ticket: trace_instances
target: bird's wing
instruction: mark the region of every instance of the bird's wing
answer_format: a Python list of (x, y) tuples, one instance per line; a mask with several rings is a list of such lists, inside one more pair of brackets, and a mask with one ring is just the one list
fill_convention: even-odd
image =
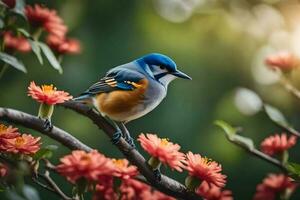
[(133, 90), (135, 89), (137, 85), (136, 84), (145, 77), (144, 75), (139, 72), (133, 71), (134, 70), (122, 69), (115, 69), (117, 70), (112, 70), (107, 73), (106, 76), (101, 79), (90, 87), (80, 96), (85, 95), (93, 96), (97, 94), (102, 93), (110, 92), (116, 90)]

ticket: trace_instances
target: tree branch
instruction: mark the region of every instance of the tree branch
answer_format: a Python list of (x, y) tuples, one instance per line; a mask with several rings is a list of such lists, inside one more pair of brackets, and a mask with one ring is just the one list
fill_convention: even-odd
[(73, 150), (76, 149), (80, 149), (86, 151), (90, 151), (93, 149), (81, 142), (73, 136), (65, 131), (59, 128), (54, 126), (50, 131), (45, 130), (44, 127), (44, 121), (41, 119), (35, 116), (28, 114), (24, 112), (8, 108), (4, 108), (0, 107), (0, 120), (22, 125), (23, 126), (31, 129), (36, 130), (46, 135), (59, 142), (65, 146)]
[[(161, 181), (157, 181), (154, 174), (152, 170), (147, 163), (145, 159), (137, 150), (132, 148), (122, 137), (119, 143), (116, 145), (126, 158), (134, 165), (138, 167), (139, 171), (147, 180), (153, 187), (162, 192), (169, 195), (178, 198), (176, 199), (195, 200), (202, 199), (194, 193), (187, 190), (185, 186), (175, 180), (163, 175)], [(105, 132), (108, 137), (112, 138), (112, 136), (116, 131), (114, 127), (103, 117), (99, 113), (93, 109), (83, 104), (78, 103), (70, 101), (61, 105), (66, 108), (71, 109), (91, 119), (95, 125), (96, 125)]]
[[(140, 172), (154, 188), (166, 194), (174, 197), (178, 199), (191, 200), (197, 200), (201, 199), (199, 196), (192, 192), (188, 191), (184, 185), (173, 179), (164, 175), (162, 175), (161, 181), (157, 181), (154, 174), (152, 170), (148, 165), (145, 159), (137, 150), (132, 148), (122, 137), (120, 141), (117, 145), (118, 148), (124, 155), (132, 164), (137, 166)], [(54, 126), (49, 132), (44, 129), (44, 121), (35, 116), (16, 110), (8, 108), (0, 108), (0, 120), (15, 123), (31, 129), (36, 130), (46, 135), (59, 142), (65, 146), (71, 149), (78, 149), (86, 151), (91, 151), (92, 149), (88, 146), (84, 144), (70, 134), (63, 130), (59, 128)], [(101, 129), (111, 138), (116, 131), (114, 127), (103, 117), (96, 111), (89, 107), (85, 105), (72, 102), (68, 102), (61, 105), (66, 108), (71, 109), (89, 118)]]

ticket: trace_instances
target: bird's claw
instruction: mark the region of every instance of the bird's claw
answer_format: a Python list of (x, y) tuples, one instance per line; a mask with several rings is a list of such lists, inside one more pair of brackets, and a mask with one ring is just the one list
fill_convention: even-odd
[(113, 135), (111, 140), (114, 145), (119, 143), (120, 139), (122, 136), (122, 132), (119, 130), (117, 130)]
[(161, 173), (159, 169), (154, 169), (156, 170), (153, 170), (154, 175), (156, 180), (159, 182), (161, 181), (161, 177), (162, 177)]
[(127, 143), (129, 143), (132, 148), (135, 149), (136, 147), (134, 141), (135, 140), (131, 137), (129, 137), (125, 139)]
[(50, 119), (45, 119), (44, 121), (43, 128), (44, 126), (44, 130), (49, 131), (51, 131), (53, 127), (53, 126)]

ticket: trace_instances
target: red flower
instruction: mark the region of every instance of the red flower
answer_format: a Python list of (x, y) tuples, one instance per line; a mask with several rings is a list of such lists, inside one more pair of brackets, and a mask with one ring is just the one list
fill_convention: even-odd
[(137, 175), (138, 173), (137, 168), (134, 166), (128, 166), (129, 164), (128, 160), (124, 159), (112, 159), (112, 161), (115, 167), (115, 173), (114, 175), (122, 179), (128, 179), (133, 177)]
[(174, 144), (166, 139), (162, 139), (157, 137), (157, 135), (151, 134), (145, 134), (147, 135), (141, 134), (138, 139), (143, 149), (147, 152), (153, 157), (158, 159), (161, 162), (170, 166), (170, 168), (174, 169), (180, 172), (181, 172), (184, 166), (182, 162), (185, 158), (183, 153), (179, 152), (180, 148), (181, 148), (178, 144)]
[(69, 95), (69, 93), (62, 91), (57, 91), (57, 89), (52, 85), (48, 85), (36, 86), (35, 82), (33, 80), (30, 84), (30, 85), (28, 88), (28, 96), (30, 96), (34, 99), (41, 103), (44, 103), (50, 105), (54, 105), (60, 103), (62, 103), (73, 98)]
[(231, 191), (227, 190), (222, 191), (221, 188), (217, 187), (214, 185), (213, 185), (210, 187), (208, 183), (204, 181), (203, 181), (200, 186), (196, 191), (196, 193), (202, 197), (206, 200), (233, 200), (232, 193)]
[(36, 153), (40, 148), (40, 137), (36, 138), (28, 134), (24, 134), (12, 139), (6, 139), (4, 144), (3, 145), (3, 149), (4, 147), (5, 151), (15, 153), (28, 154), (28, 155)]
[(186, 165), (185, 169), (188, 171), (190, 176), (200, 179), (201, 181), (205, 181), (210, 185), (214, 185), (218, 187), (224, 187), (226, 182), (226, 176), (222, 174), (221, 175), (222, 168), (220, 164), (205, 157), (201, 157), (201, 155), (197, 154), (193, 154), (192, 152), (188, 152), (186, 156), (187, 156)]
[(295, 190), (298, 185), (289, 177), (283, 174), (269, 174), (267, 178), (264, 179), (262, 183), (258, 185), (256, 189), (256, 193), (254, 197), (254, 200), (275, 200), (276, 196), (282, 192), (285, 192), (287, 189), (291, 193)]
[(4, 165), (6, 164), (0, 163), (0, 178), (6, 176), (8, 173), (8, 166)]
[(0, 124), (0, 143), (1, 141), (1, 140), (6, 139), (11, 139), (19, 136), (21, 134), (18, 132), (18, 128), (13, 128), (12, 126), (8, 126), (8, 127), (3, 124)]
[(80, 53), (81, 49), (80, 48), (80, 44), (78, 40), (74, 39), (70, 39), (58, 37), (54, 35), (49, 35), (46, 40), (48, 45), (51, 49), (59, 54), (76, 54)]
[(148, 192), (144, 192), (142, 195), (142, 199), (147, 200), (151, 199), (152, 200), (176, 200), (176, 199), (165, 194), (155, 190), (151, 192), (150, 191)]
[(265, 59), (265, 63), (270, 67), (274, 69), (275, 68), (281, 69), (281, 70), (285, 71), (289, 71), (297, 67), (299, 63), (299, 61), (297, 57), (291, 53), (286, 51), (282, 51), (272, 55), (270, 55)]
[(61, 164), (56, 167), (57, 171), (64, 176), (71, 182), (74, 183), (81, 178), (85, 178), (90, 181), (97, 181), (101, 180), (107, 176), (112, 176), (114, 172), (114, 167), (112, 161), (101, 154), (95, 150), (88, 153), (80, 150), (74, 150), (71, 155), (68, 155), (60, 159)]
[(3, 38), (4, 46), (6, 51), (19, 51), (25, 53), (31, 51), (31, 47), (29, 43), (25, 37), (21, 36), (14, 36), (11, 32), (7, 31), (3, 33)]
[(96, 187), (95, 194), (94, 192), (92, 200), (117, 200), (119, 199), (117, 194), (114, 190), (113, 182), (113, 178), (111, 177), (110, 177), (106, 179), (108, 180), (102, 181), (102, 183), (101, 184), (97, 184)]
[(11, 9), (15, 7), (16, 3), (16, 0), (2, 0), (2, 2), (6, 4), (10, 9), (11, 7)]
[(282, 135), (277, 134), (273, 136), (271, 136), (263, 140), (263, 141), (261, 144), (261, 148), (263, 152), (269, 155), (272, 155), (284, 152), (286, 150), (287, 150), (292, 147), (296, 144), (297, 137), (295, 136), (290, 136), (288, 139), (287, 136), (285, 133), (281, 134)]
[(30, 24), (35, 27), (40, 27), (42, 28), (51, 34), (55, 35), (59, 37), (64, 37), (67, 31), (67, 27), (64, 24), (62, 19), (58, 16), (56, 11), (55, 10), (51, 10), (45, 7), (36, 4), (34, 7), (28, 5), (25, 9), (25, 13), (27, 17)]
[(125, 179), (127, 180), (123, 180), (121, 185), (120, 188), (121, 196), (121, 200), (131, 200), (144, 199), (143, 196), (145, 196), (145, 193), (150, 193), (151, 187), (139, 181), (132, 179)]

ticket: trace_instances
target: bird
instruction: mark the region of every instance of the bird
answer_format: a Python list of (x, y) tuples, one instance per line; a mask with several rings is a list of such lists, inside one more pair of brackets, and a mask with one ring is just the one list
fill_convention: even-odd
[(108, 71), (105, 76), (95, 83), (73, 100), (79, 102), (92, 104), (102, 116), (107, 117), (114, 122), (117, 130), (113, 136), (112, 141), (116, 145), (122, 136), (126, 141), (133, 146), (135, 144), (128, 132), (125, 136), (120, 130), (124, 124), (141, 117), (147, 114), (158, 106), (166, 96), (168, 88), (170, 82), (177, 78), (187, 79), (191, 80), (192, 78), (178, 69), (176, 63), (168, 56), (158, 53), (150, 53), (130, 62), (113, 68)]

